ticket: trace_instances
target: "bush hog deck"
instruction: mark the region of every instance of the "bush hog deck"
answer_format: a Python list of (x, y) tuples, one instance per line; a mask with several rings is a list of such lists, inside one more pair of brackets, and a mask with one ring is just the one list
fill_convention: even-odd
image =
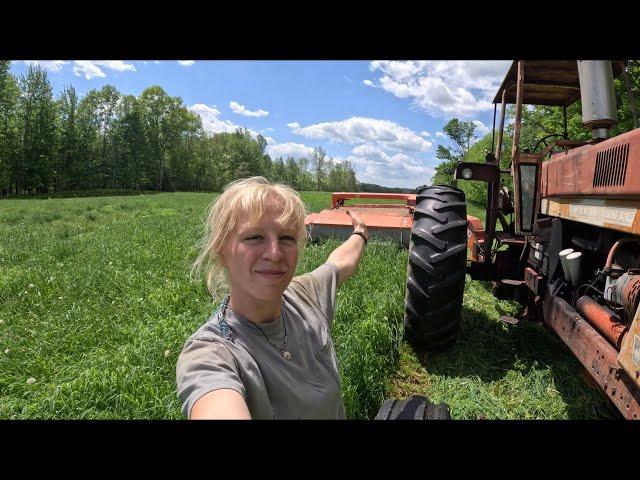
[[(332, 194), (331, 207), (330, 209), (308, 215), (305, 220), (305, 224), (313, 241), (318, 241), (334, 237), (344, 240), (353, 233), (353, 225), (350, 218), (346, 213), (347, 209), (358, 213), (366, 224), (371, 238), (381, 241), (389, 241), (396, 242), (408, 249), (413, 223), (413, 215), (416, 203), (416, 195), (408, 194), (362, 193), (352, 192), (337, 192)], [(364, 204), (345, 205), (345, 200), (356, 199), (379, 199), (404, 201), (404, 203)]]

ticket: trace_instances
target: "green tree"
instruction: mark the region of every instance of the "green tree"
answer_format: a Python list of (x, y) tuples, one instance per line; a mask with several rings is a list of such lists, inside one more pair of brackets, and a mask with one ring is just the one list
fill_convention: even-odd
[(79, 135), (77, 124), (78, 99), (74, 86), (67, 86), (58, 100), (59, 125), (58, 157), (58, 188), (61, 190), (67, 190), (75, 186), (74, 172), (79, 160)]
[(18, 104), (19, 113), (20, 155), (20, 163), (15, 171), (16, 192), (20, 194), (23, 190), (45, 192), (51, 188), (55, 174), (54, 168), (55, 148), (55, 118), (56, 112), (52, 94), (52, 89), (44, 69), (39, 66), (30, 66), (26, 75), (20, 78), (20, 98)]
[(317, 191), (322, 191), (323, 183), (326, 175), (327, 165), (328, 164), (325, 150), (321, 147), (314, 147), (314, 149), (310, 159), (313, 172), (314, 176), (315, 176), (316, 188)]
[(19, 143), (17, 109), (20, 92), (17, 80), (9, 71), (10, 65), (10, 61), (0, 61), (0, 194), (8, 194), (15, 191), (15, 182), (14, 173), (18, 166), (19, 161), (18, 141)]
[(443, 128), (444, 131), (454, 143), (453, 150), (442, 145), (438, 145), (436, 156), (441, 161), (436, 168), (432, 183), (435, 184), (446, 184), (456, 186), (457, 183), (453, 176), (457, 162), (461, 160), (469, 149), (474, 139), (475, 125), (472, 121), (464, 122), (459, 121), (457, 118), (453, 118)]

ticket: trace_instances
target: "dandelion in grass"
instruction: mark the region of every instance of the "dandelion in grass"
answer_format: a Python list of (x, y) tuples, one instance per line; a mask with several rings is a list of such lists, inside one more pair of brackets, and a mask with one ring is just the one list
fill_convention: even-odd
[(165, 358), (169, 357), (171, 352), (169, 351), (171, 350), (166, 349), (168, 350), (165, 350), (164, 354)]
[(4, 320), (0, 319), (0, 325), (4, 324)]
[(37, 380), (33, 377), (31, 377), (27, 379), (27, 384), (31, 385), (35, 383), (36, 381)]
[(7, 354), (11, 353), (10, 352), (10, 349), (6, 348), (8, 349), (5, 349), (4, 353)]
[(27, 286), (31, 289), (32, 288), (34, 288), (34, 284), (31, 284), (31, 283)]

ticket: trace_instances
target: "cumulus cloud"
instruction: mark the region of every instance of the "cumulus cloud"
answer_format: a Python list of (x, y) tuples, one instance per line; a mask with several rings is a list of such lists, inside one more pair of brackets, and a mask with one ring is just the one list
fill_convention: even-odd
[(76, 76), (83, 76), (87, 79), (107, 77), (102, 68), (123, 72), (121, 71), (136, 71), (134, 65), (126, 63), (122, 61), (75, 61), (74, 64), (73, 71)]
[[(199, 115), (202, 121), (203, 128), (208, 134), (223, 133), (232, 133), (241, 128), (247, 128), (229, 121), (219, 118), (221, 113), (215, 105), (195, 104), (188, 107), (188, 110)], [(272, 145), (277, 144), (273, 138), (263, 135), (268, 145)], [(259, 133), (251, 129), (246, 129), (253, 138), (257, 138)]]
[(366, 86), (374, 87), (374, 85), (372, 81), (367, 79), (365, 79), (364, 81), (363, 79), (363, 84), (368, 85)]
[(334, 160), (338, 162), (347, 161), (351, 163), (360, 182), (371, 183), (389, 187), (399, 187), (414, 188), (429, 182), (435, 172), (434, 168), (425, 165), (404, 154), (400, 153), (390, 156), (383, 152), (357, 147), (352, 154), (345, 158), (338, 157)]
[(192, 60), (184, 60), (182, 61), (178, 61), (179, 65), (186, 67), (190, 67), (191, 66), (196, 62)]
[(245, 106), (238, 103), (232, 100), (229, 105), (229, 106), (234, 113), (245, 116), (252, 117), (265, 117), (269, 115), (269, 112), (261, 109), (254, 111), (247, 110)]
[(291, 122), (286, 125), (292, 129), (296, 129), (300, 127), (301, 125), (297, 122)]
[(275, 143), (268, 146), (266, 150), (269, 155), (273, 158), (284, 157), (282, 158), (291, 157), (298, 159), (304, 157), (308, 157), (312, 154), (314, 149), (303, 144), (293, 143), (281, 143), (279, 144)]
[(240, 126), (233, 123), (227, 120), (223, 120), (219, 118), (220, 112), (215, 106), (209, 106), (205, 104), (195, 104), (187, 108), (192, 112), (198, 114), (202, 120), (203, 128), (206, 132), (211, 134), (225, 132), (231, 133), (236, 131)]
[(467, 117), (479, 112), (492, 109), (492, 96), (499, 86), (511, 63), (509, 61), (375, 61), (370, 63), (370, 71), (382, 73), (378, 83), (382, 88), (398, 97), (411, 99), (413, 107), (436, 116), (458, 116)]
[(436, 131), (436, 137), (443, 138), (447, 138), (447, 134), (446, 136), (443, 132), (438, 131), (437, 133)]
[(33, 60), (28, 61), (24, 61), (25, 64), (33, 66), (38, 65), (47, 70), (51, 72), (57, 73), (62, 71), (62, 66), (69, 63), (68, 61), (51, 61)]
[(433, 136), (427, 131), (421, 131), (420, 134), (421, 136), (425, 137), (429, 137)]
[(484, 123), (478, 120), (473, 120), (473, 122), (476, 127), (475, 132), (478, 137), (484, 137), (484, 136), (492, 131), (491, 128), (487, 127)]
[(427, 151), (432, 147), (432, 143), (426, 140), (411, 130), (391, 121), (362, 117), (353, 117), (346, 120), (320, 123), (302, 127), (296, 123), (288, 125), (294, 133), (308, 138), (329, 140), (333, 142), (339, 142), (353, 144), (357, 144), (373, 142), (387, 149), (414, 151)]

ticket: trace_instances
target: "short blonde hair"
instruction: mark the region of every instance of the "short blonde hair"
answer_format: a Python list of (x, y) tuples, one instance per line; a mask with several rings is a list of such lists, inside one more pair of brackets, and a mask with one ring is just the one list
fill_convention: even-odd
[(209, 209), (205, 223), (205, 234), (201, 247), (201, 252), (193, 265), (192, 272), (197, 275), (203, 272), (208, 290), (214, 298), (220, 296), (229, 287), (225, 274), (226, 270), (221, 262), (221, 253), (225, 243), (241, 218), (247, 216), (251, 223), (257, 222), (268, 207), (275, 204), (282, 207), (283, 211), (276, 221), (282, 225), (293, 225), (296, 234), (299, 250), (303, 250), (306, 244), (305, 207), (298, 193), (286, 185), (270, 182), (266, 178), (258, 176), (234, 181), (228, 184)]

